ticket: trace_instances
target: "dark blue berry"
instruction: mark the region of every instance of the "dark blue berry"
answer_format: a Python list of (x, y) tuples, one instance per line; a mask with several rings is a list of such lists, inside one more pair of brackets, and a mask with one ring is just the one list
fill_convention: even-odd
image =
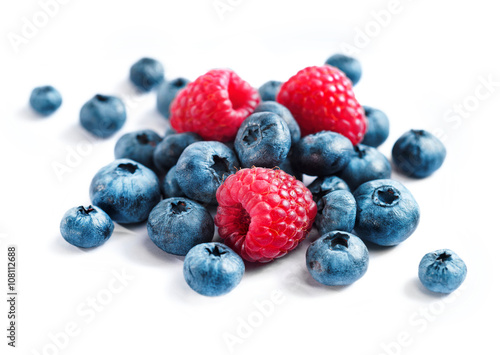
[(271, 112), (276, 114), (280, 116), (286, 123), (290, 131), (292, 145), (296, 144), (301, 138), (301, 133), (300, 128), (289, 110), (284, 106), (276, 102), (272, 101), (268, 101), (266, 102), (262, 102), (255, 108), (254, 113), (263, 112)]
[(110, 217), (99, 207), (90, 205), (86, 207), (82, 206), (72, 208), (66, 212), (61, 221), (60, 226), (60, 232), (64, 239), (69, 243), (75, 246), (83, 248), (88, 248), (100, 246), (109, 239), (114, 229), (114, 224)]
[(268, 81), (261, 86), (260, 86), (258, 90), (262, 101), (274, 101), (276, 100), (276, 96), (280, 88), (283, 83), (279, 81), (275, 81), (271, 80), (272, 81)]
[(162, 64), (158, 61), (154, 59), (150, 58), (142, 58), (137, 62), (132, 65), (130, 69), (130, 80), (140, 89), (144, 91), (149, 91), (160, 84), (164, 79), (164, 69)]
[(360, 62), (356, 59), (352, 57), (341, 54), (335, 54), (328, 58), (325, 64), (336, 67), (346, 74), (346, 75), (352, 82), (353, 86), (357, 84), (360, 79), (362, 74), (362, 70)]
[(361, 143), (368, 146), (377, 147), (386, 141), (389, 134), (389, 130), (390, 126), (388, 118), (386, 114), (380, 110), (367, 106), (363, 106), (363, 107), (367, 121), (367, 130), (363, 139)]
[(147, 129), (124, 134), (117, 142), (114, 149), (115, 159), (127, 158), (140, 163), (151, 169), (155, 169), (153, 158), (153, 154), (157, 146), (161, 141), (161, 137), (154, 131)]
[(179, 91), (187, 86), (189, 80), (182, 78), (178, 78), (170, 81), (165, 81), (159, 86), (157, 96), (157, 108), (160, 113), (166, 118), (170, 118), (170, 107), (171, 103)]
[(33, 89), (31, 93), (29, 102), (32, 108), (37, 112), (42, 115), (49, 115), (56, 111), (60, 107), (62, 103), (62, 96), (54, 87), (50, 86), (42, 86)]
[(101, 138), (106, 138), (114, 134), (124, 125), (126, 118), (126, 110), (122, 100), (116, 97), (97, 94), (83, 105), (80, 111), (80, 123), (85, 129), (94, 135)]

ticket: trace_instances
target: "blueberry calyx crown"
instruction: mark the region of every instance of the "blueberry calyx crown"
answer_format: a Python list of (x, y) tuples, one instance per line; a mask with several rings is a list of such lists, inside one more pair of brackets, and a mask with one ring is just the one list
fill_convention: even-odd
[(360, 159), (364, 159), (363, 158), (366, 154), (366, 149), (362, 148), (358, 146), (354, 146), (354, 151)]
[(83, 206), (79, 206), (78, 209), (79, 212), (88, 215), (92, 212), (95, 212), (95, 210), (92, 205), (90, 205), (86, 208)]
[(186, 81), (183, 79), (179, 78), (170, 82), (172, 86), (177, 88), (181, 88), (186, 85)]
[(245, 133), (243, 137), (243, 142), (250, 146), (254, 144), (258, 141), (261, 136), (260, 130), (259, 126), (253, 125), (255, 126), (250, 126), (245, 129)]
[(423, 130), (416, 130), (412, 129), (411, 131), (414, 135), (418, 137), (423, 136), (425, 135), (425, 131)]
[(95, 97), (96, 100), (100, 102), (107, 102), (109, 99), (109, 97), (101, 94), (96, 94)]
[(449, 260), (452, 256), (446, 252), (443, 252), (437, 256), (436, 261), (442, 262), (443, 263)]
[(230, 175), (230, 171), (229, 162), (227, 158), (221, 157), (217, 155), (213, 155), (212, 157), (213, 163), (211, 167), (215, 172), (220, 182), (224, 181), (224, 175)]
[(211, 255), (212, 255), (216, 257), (221, 257), (222, 255), (227, 253), (227, 251), (220, 249), (219, 246), (216, 245), (212, 248), (206, 248), (206, 249), (210, 256)]
[(118, 169), (123, 170), (131, 174), (134, 174), (138, 168), (138, 166), (134, 164), (130, 163), (123, 163), (118, 165)]
[(350, 237), (347, 234), (338, 232), (324, 239), (324, 243), (330, 244), (329, 245), (330, 249), (346, 249), (349, 247), (348, 242)]
[(379, 206), (386, 207), (392, 207), (398, 204), (400, 200), (400, 191), (395, 188), (396, 187), (390, 186), (382, 186), (375, 189), (375, 190), (372, 196), (373, 203)]
[(149, 144), (154, 147), (156, 146), (156, 142), (150, 140), (149, 137), (146, 133), (142, 133), (137, 135), (136, 138), (139, 143), (143, 145)]
[(178, 203), (172, 202), (171, 205), (171, 209), (172, 213), (178, 215), (186, 212), (190, 210), (190, 207), (187, 206), (185, 202), (181, 201), (177, 202)]

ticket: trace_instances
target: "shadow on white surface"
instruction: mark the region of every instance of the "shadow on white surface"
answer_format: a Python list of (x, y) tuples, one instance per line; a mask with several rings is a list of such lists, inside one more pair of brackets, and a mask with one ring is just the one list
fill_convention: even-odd
[(414, 277), (407, 282), (404, 287), (404, 292), (406, 296), (414, 300), (421, 301), (426, 301), (446, 298), (450, 294), (436, 293), (431, 291), (426, 288), (420, 281), (418, 277)]
[(19, 111), (18, 116), (31, 121), (44, 121), (44, 120), (49, 118), (51, 116), (49, 115), (43, 115), (39, 114), (35, 111), (27, 104), (26, 105), (22, 107)]

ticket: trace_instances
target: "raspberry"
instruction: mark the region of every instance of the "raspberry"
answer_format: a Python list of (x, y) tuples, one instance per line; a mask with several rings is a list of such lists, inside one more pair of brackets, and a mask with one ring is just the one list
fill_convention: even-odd
[(258, 92), (231, 70), (221, 69), (214, 69), (199, 77), (178, 93), (171, 105), (171, 125), (178, 132), (193, 132), (199, 134), (204, 140), (229, 141), (234, 140), (239, 127), (246, 117), (251, 114), (259, 102), (259, 96)]
[(309, 67), (300, 71), (283, 84), (277, 96), (277, 101), (285, 106), (290, 110), (300, 127), (303, 136), (326, 130), (337, 132), (349, 138), (354, 145), (358, 144), (363, 138), (367, 127), (363, 109), (356, 99), (352, 90), (352, 84), (345, 74), (337, 68), (326, 65), (318, 67)]
[(218, 227), (219, 234), (224, 241), (228, 245), (247, 261), (256, 262), (268, 262), (283, 256), (295, 248), (307, 235), (311, 229), (317, 210), (316, 205), (310, 192), (303, 183), (279, 169), (255, 168), (243, 169), (228, 177), (218, 190), (216, 196), (219, 204), (215, 218), (215, 223)]

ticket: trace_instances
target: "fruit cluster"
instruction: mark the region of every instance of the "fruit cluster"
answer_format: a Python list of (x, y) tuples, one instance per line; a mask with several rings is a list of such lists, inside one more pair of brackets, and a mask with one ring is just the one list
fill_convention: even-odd
[[(184, 256), (184, 277), (190, 287), (200, 294), (214, 296), (229, 293), (240, 281), (245, 270), (244, 262), (270, 262), (291, 252), (316, 227), (321, 237), (308, 246), (306, 264), (312, 278), (325, 285), (348, 285), (361, 278), (367, 270), (369, 255), (365, 242), (394, 247), (405, 240), (417, 229), (420, 217), (419, 206), (409, 190), (401, 183), (391, 179), (392, 168), (388, 159), (376, 149), (389, 136), (389, 120), (381, 110), (359, 105), (352, 88), (361, 78), (361, 66), (356, 59), (340, 55), (329, 57), (325, 65), (305, 68), (285, 82), (269, 81), (256, 90), (231, 70), (214, 69), (191, 82), (183, 78), (166, 81), (162, 64), (153, 59), (143, 58), (131, 67), (130, 79), (140, 90), (149, 91), (158, 86), (157, 107), (172, 125), (163, 138), (149, 129), (127, 133), (117, 141), (114, 152), (116, 160), (99, 170), (90, 184), (91, 206), (71, 208), (63, 217), (60, 227), (62, 236), (71, 244), (83, 248), (100, 246), (112, 235), (114, 222), (123, 224), (147, 222), (148, 235), (156, 246), (167, 253)], [(410, 130), (398, 139), (392, 150), (392, 163), (404, 175), (419, 178), (429, 176), (441, 166), (446, 154), (445, 146), (426, 130)], [(451, 250), (439, 250), (424, 257), (419, 267), (419, 277), (428, 288), (437, 292), (451, 292), (463, 282), (467, 270), (463, 261)], [(106, 138), (117, 132), (126, 120), (125, 106), (118, 97), (96, 95), (83, 106), (80, 112), (80, 124), (95, 136)], [(60, 95), (51, 87), (35, 90), (30, 101), (34, 109), (49, 115), (61, 104)], [(315, 178), (307, 187), (303, 181), (304, 174)], [(222, 243), (213, 242), (216, 226)], [(210, 212), (210, 206), (216, 207), (215, 219)]]

